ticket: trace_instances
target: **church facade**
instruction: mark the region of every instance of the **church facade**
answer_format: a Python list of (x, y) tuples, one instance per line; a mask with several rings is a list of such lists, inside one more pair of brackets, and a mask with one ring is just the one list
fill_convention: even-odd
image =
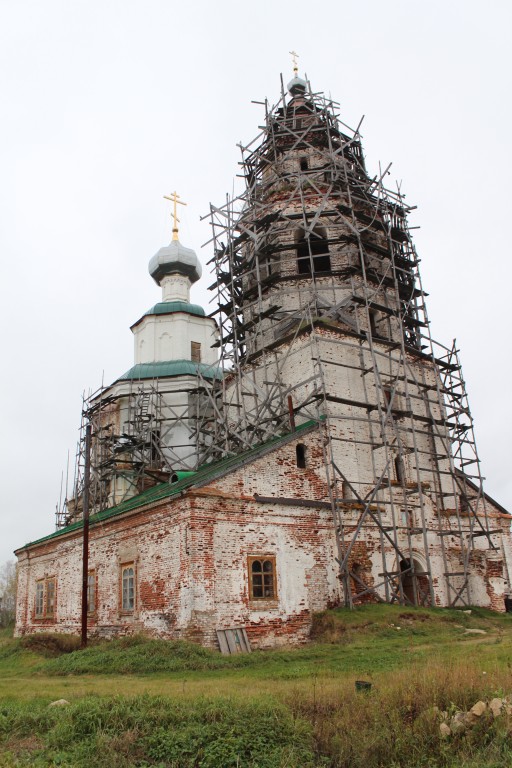
[(503, 611), (510, 595), (512, 560), (509, 513), (484, 492), (467, 396), (456, 349), (431, 340), (425, 300), (403, 197), (384, 189), (380, 178), (367, 175), (359, 134), (339, 122), (334, 104), (312, 90), (296, 73), (285, 95), (267, 114), (261, 135), (241, 152), (246, 187), (239, 197), (211, 210), (218, 304), (213, 318), (190, 302), (190, 287), (202, 274), (196, 254), (179, 243), (176, 222), (172, 242), (151, 259), (148, 271), (162, 289), (162, 300), (133, 325), (136, 357), (132, 369), (91, 398), (83, 412), (92, 432), (87, 476), (82, 461), (74, 494), (53, 533), (19, 549), (17, 634), (46, 630), (77, 632), (80, 626), (84, 486), (87, 482), (91, 509), (88, 586), (88, 631), (104, 636), (139, 631), (215, 645), (240, 633), (256, 648), (306, 640), (314, 611), (375, 600), (417, 606), (484, 606)]

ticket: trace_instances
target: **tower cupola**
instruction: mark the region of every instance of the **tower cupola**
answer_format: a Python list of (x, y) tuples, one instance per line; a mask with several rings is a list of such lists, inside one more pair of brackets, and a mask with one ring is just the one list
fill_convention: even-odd
[(170, 196), (163, 196), (173, 203), (173, 213), (171, 214), (173, 219), (172, 240), (170, 244), (161, 248), (150, 260), (148, 269), (150, 274), (158, 285), (162, 287), (162, 302), (181, 301), (189, 302), (190, 286), (202, 276), (202, 268), (199, 260), (194, 250), (183, 246), (178, 239), (178, 229), (177, 204), (186, 205), (175, 191)]
[(291, 81), (287, 85), (288, 92), (293, 96), (291, 97), (304, 96), (307, 89), (307, 82), (303, 79), (298, 76), (298, 66), (297, 59), (298, 55), (295, 51), (291, 51), (289, 55), (292, 55), (293, 61), (293, 71), (294, 75)]
[(157, 284), (161, 285), (164, 278), (169, 275), (180, 275), (188, 278), (191, 284), (200, 279), (202, 272), (201, 265), (194, 250), (186, 247), (181, 244), (178, 239), (173, 239), (169, 245), (161, 248), (151, 259), (149, 263), (149, 272)]
[(300, 96), (304, 96), (307, 88), (307, 82), (301, 78), (296, 75), (292, 80), (288, 83), (287, 88), (289, 92), (293, 97)]

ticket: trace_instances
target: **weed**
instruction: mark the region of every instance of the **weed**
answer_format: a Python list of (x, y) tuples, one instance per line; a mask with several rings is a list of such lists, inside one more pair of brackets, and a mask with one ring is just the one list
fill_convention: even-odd
[(51, 657), (66, 653), (71, 653), (80, 647), (80, 638), (76, 635), (52, 633), (35, 633), (37, 634), (27, 635), (20, 638), (19, 643), (21, 647), (35, 651), (42, 655)]
[[(129, 699), (111, 697), (106, 699), (86, 699), (56, 712), (42, 705), (11, 705), (2, 709), (3, 725), (0, 729), (0, 738), (6, 751), (12, 755), (28, 754), (33, 764), (42, 766), (67, 765), (75, 768), (150, 765), (178, 766), (182, 768), (235, 768), (242, 765), (248, 768), (311, 768), (315, 765), (311, 725), (299, 718), (293, 717), (287, 707), (269, 699), (264, 702), (251, 701), (234, 706), (231, 700), (205, 699), (186, 703), (161, 697), (140, 697)], [(24, 737), (28, 729), (37, 727), (39, 738), (31, 742)]]

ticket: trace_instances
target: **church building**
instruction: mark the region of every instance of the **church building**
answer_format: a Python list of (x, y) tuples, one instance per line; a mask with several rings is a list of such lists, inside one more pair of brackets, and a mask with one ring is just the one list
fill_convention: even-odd
[(74, 493), (58, 516), (56, 532), (19, 548), (16, 632), (80, 632), (84, 505), (90, 512), (87, 618), (89, 634), (106, 636), (143, 631), (160, 637), (190, 639), (225, 651), (306, 641), (314, 611), (375, 601), (412, 606), (482, 606), (503, 612), (511, 596), (512, 547), (510, 514), (484, 491), (468, 401), (457, 348), (432, 340), (418, 260), (407, 221), (409, 209), (400, 193), (385, 189), (382, 177), (367, 173), (359, 132), (340, 122), (337, 105), (313, 89), (297, 70), (275, 106), (266, 105), (261, 133), (242, 150), (243, 191), (219, 207), (210, 205), (216, 308), (210, 316), (190, 299), (190, 288), (202, 275), (196, 252), (179, 242), (176, 210), (181, 201), (175, 192), (173, 240), (149, 261), (149, 273), (162, 290), (162, 299), (133, 324), (135, 365), (85, 402)]

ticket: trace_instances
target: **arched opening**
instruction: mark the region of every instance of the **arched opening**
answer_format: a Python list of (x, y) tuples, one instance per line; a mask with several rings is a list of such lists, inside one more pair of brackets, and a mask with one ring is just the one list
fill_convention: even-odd
[(296, 444), (296, 464), (298, 468), (306, 468), (306, 447), (303, 443)]
[(405, 464), (402, 455), (397, 455), (394, 459), (395, 473), (396, 477), (396, 481), (401, 484), (404, 484), (406, 480)]
[(424, 606), (430, 604), (430, 586), (429, 577), (423, 566), (416, 558), (411, 559), (404, 559), (400, 561), (400, 579), (405, 600), (412, 605)]
[(352, 593), (356, 596), (365, 590), (365, 586), (363, 582), (363, 578), (364, 572), (361, 564), (357, 562), (353, 562), (351, 569), (351, 581)]
[(331, 271), (331, 264), (326, 230), (322, 227), (318, 227), (312, 232), (306, 232), (302, 227), (297, 231), (295, 235), (297, 255), (297, 266), (299, 274), (307, 274), (327, 272)]

